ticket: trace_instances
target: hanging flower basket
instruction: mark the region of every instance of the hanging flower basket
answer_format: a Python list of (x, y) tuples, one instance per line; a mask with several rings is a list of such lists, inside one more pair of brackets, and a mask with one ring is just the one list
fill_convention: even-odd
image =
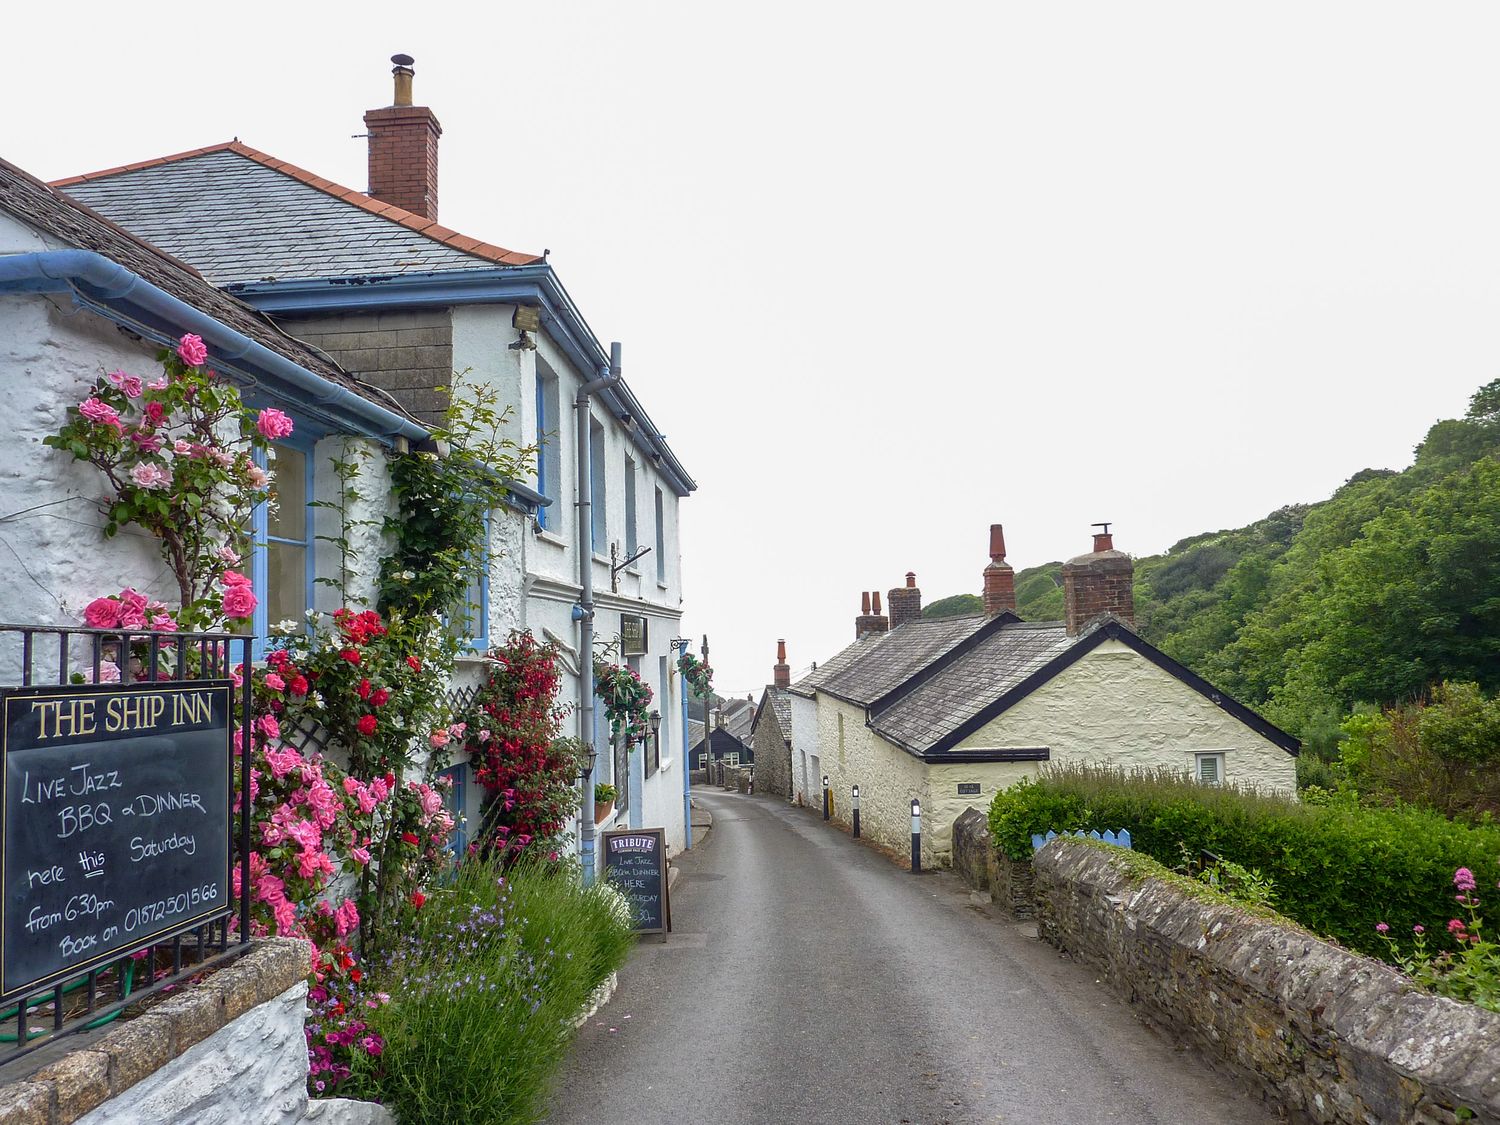
[(678, 668), (694, 696), (699, 699), (708, 699), (712, 693), (712, 670), (708, 663), (685, 651), (678, 661)]
[(612, 739), (624, 736), (631, 747), (649, 737), (650, 726), (648, 709), (653, 697), (652, 689), (630, 667), (596, 660), (594, 665), (596, 693), (602, 702), (604, 712), (610, 724)]

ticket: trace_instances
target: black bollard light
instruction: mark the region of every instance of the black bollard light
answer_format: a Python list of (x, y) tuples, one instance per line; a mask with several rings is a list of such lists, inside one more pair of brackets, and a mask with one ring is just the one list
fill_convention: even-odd
[(828, 821), (831, 816), (831, 794), (828, 775), (823, 775), (822, 781), (823, 787), (823, 820)]
[(911, 873), (916, 874), (921, 874), (921, 811), (919, 799), (913, 798), (911, 802)]
[(860, 838), (860, 796), (859, 787), (857, 784), (852, 786), (852, 832), (853, 838)]

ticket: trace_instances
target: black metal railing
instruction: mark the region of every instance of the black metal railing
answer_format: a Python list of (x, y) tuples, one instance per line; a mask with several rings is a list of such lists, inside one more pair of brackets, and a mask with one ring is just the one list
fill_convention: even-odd
[[(228, 905), (218, 914), (154, 935), (150, 943), (109, 952), (110, 962), (60, 980), (51, 978), (45, 987), (7, 996), (0, 1004), (0, 1067), (57, 1038), (107, 1023), (125, 1008), (242, 954), (249, 944), (251, 892), (249, 870), (251, 843), (251, 739), (243, 736), (227, 752), (239, 761), (238, 820), (229, 809), (233, 846), (229, 847), (230, 862), (239, 869), (239, 901), (228, 886)], [(117, 681), (124, 685), (232, 679), (236, 668), (250, 668), (253, 637), (219, 633), (161, 633), (0, 624), (0, 688), (27, 688), (85, 682)], [(230, 693), (229, 726), (251, 730), (251, 687), (248, 673)], [(233, 792), (235, 762), (225, 763)]]

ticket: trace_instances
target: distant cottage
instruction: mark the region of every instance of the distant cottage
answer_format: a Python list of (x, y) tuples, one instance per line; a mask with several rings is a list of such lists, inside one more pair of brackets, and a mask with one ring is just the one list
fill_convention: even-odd
[(810, 804), (819, 799), (822, 776), (828, 776), (837, 816), (846, 820), (852, 785), (860, 785), (863, 834), (898, 848), (908, 844), (911, 799), (919, 799), (925, 814), (924, 862), (946, 864), (951, 854), (951, 823), (967, 806), (985, 807), (996, 791), (1037, 772), (1042, 763), (1075, 763), (1184, 771), (1205, 784), (1235, 783), (1295, 794), (1298, 741), (1143, 640), (1133, 629), (1133, 564), (1106, 531), (1094, 536), (1093, 550), (1064, 565), (1065, 621), (1024, 622), (1015, 614), (1014, 571), (1005, 561), (1003, 529), (991, 528), (991, 560), (984, 572), (983, 614), (924, 620), (914, 574), (889, 594), (890, 618), (881, 615), (878, 598), (865, 594), (854, 643), (789, 688), (788, 797)]

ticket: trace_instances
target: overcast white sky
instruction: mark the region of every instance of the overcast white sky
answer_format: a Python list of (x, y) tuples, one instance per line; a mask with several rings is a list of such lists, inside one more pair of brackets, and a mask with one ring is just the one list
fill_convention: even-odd
[(443, 122), (439, 216), (446, 226), (520, 250), (545, 249), (602, 340), (622, 340), (628, 379), (701, 487), (682, 507), (688, 632), (710, 634), (720, 690), (760, 690), (782, 636), (798, 669), (849, 641), (861, 589), (889, 589), (914, 569), (927, 599), (979, 589), (990, 521), (1001, 521), (1017, 569), (1088, 550), (1091, 521), (1114, 520), (1117, 547), (1145, 555), (1201, 530), (1242, 525), (1287, 502), (1319, 500), (1362, 466), (1403, 467), (1431, 420), (1461, 414), (1472, 391), (1496, 376), (1500, 246), (1500, 70), (1494, 64), (1500, 8), (1492, 3), (876, 3), (634, 3), (148, 5), (29, 4), (8, 9), (0, 155), (48, 179), (223, 141), (233, 137), (353, 187), (366, 186), (362, 111), (390, 102), (389, 55), (416, 57), (416, 98)]

